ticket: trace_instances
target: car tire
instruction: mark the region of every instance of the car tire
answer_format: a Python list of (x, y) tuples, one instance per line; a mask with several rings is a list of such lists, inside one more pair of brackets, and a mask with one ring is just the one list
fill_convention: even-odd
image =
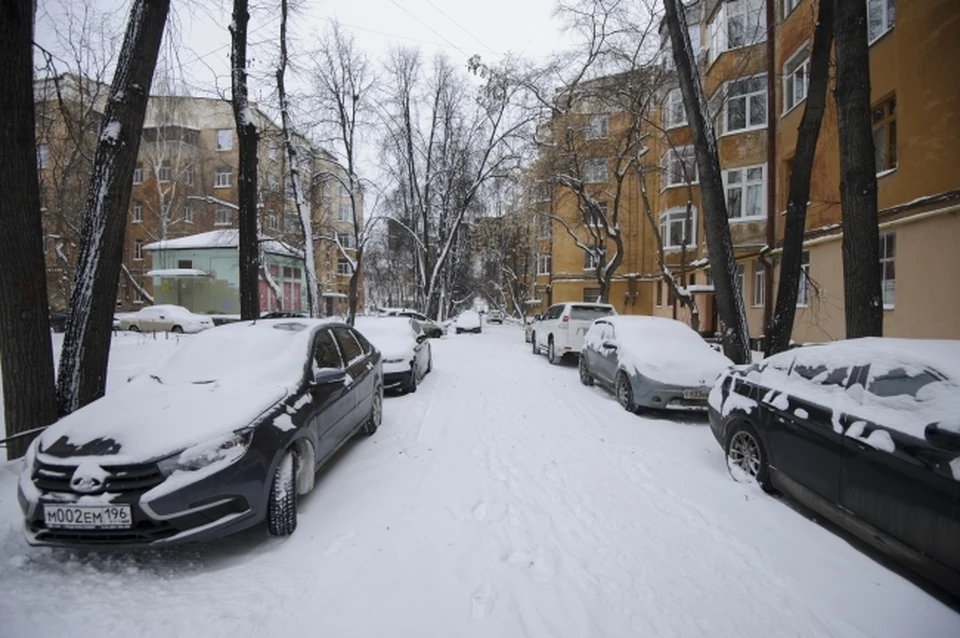
[(548, 341), (547, 352), (547, 357), (549, 362), (554, 365), (559, 365), (562, 356), (557, 356), (555, 349), (555, 345), (552, 338)]
[(752, 425), (744, 421), (739, 421), (732, 425), (725, 446), (727, 467), (733, 479), (738, 482), (750, 482), (754, 481), (766, 492), (773, 494), (774, 490), (770, 482), (769, 469), (766, 452), (762, 440)]
[(627, 411), (632, 413), (636, 413), (637, 409), (636, 403), (634, 402), (632, 386), (628, 377), (625, 373), (621, 371), (616, 378), (615, 390), (618, 403)]
[(458, 335), (462, 333), (462, 329), (458, 328), (456, 330), (456, 334), (458, 334)]
[(287, 450), (282, 458), (274, 475), (269, 497), (267, 509), (267, 525), (268, 533), (272, 536), (288, 536), (295, 531), (297, 524), (297, 501), (296, 486), (297, 460), (292, 450)]
[(586, 361), (586, 357), (581, 353), (579, 361), (579, 374), (581, 383), (586, 386), (592, 386), (596, 383), (593, 377), (589, 372)]
[(540, 350), (537, 343), (536, 333), (534, 331), (531, 335), (532, 352), (535, 356), (540, 354)]
[(406, 391), (408, 393), (415, 393), (418, 388), (418, 381), (416, 367), (416, 362), (411, 364), (410, 376), (407, 384)]
[(137, 333), (141, 332), (138, 326), (134, 324), (133, 324), (128, 327), (129, 331)]
[(171, 328), (171, 332), (177, 334), (181, 334), (183, 333), (183, 329), (180, 325), (176, 325)]
[(370, 415), (368, 417), (361, 428), (361, 433), (366, 436), (372, 436), (378, 429), (382, 421), (383, 389), (378, 385), (375, 391)]

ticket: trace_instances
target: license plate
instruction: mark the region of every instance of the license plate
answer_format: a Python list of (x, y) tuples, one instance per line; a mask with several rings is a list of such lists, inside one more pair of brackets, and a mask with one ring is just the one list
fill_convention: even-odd
[(683, 398), (690, 400), (708, 400), (709, 391), (704, 389), (685, 389), (683, 392)]
[(129, 529), (132, 524), (130, 505), (83, 506), (71, 505), (55, 505), (49, 504), (44, 506), (45, 524), (47, 528), (78, 529)]

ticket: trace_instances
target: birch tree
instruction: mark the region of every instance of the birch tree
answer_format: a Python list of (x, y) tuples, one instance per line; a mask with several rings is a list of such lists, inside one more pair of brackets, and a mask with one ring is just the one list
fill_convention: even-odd
[(123, 240), (128, 204), (150, 88), (169, 7), (169, 0), (133, 0), (123, 43), (119, 53), (97, 147), (82, 230), (77, 274), (71, 298), (58, 377), (58, 397), (60, 413), (67, 414), (100, 397), (104, 394), (115, 300), (122, 258)]

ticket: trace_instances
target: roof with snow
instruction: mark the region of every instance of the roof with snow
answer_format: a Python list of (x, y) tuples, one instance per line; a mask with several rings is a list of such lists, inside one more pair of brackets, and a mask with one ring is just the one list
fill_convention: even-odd
[[(232, 228), (206, 232), (173, 239), (163, 240), (148, 244), (143, 248), (148, 251), (167, 250), (193, 250), (235, 248), (239, 248), (239, 229)], [(301, 251), (279, 240), (261, 234), (260, 241), (265, 252), (278, 255), (302, 258)]]

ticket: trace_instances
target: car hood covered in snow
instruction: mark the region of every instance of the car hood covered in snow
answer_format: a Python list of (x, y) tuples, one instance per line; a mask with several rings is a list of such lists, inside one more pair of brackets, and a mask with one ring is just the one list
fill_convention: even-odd
[(143, 462), (170, 455), (187, 447), (252, 424), (263, 413), (287, 395), (285, 387), (214, 382), (198, 384), (170, 385), (158, 381), (156, 376), (139, 377), (123, 388), (65, 417), (46, 430), (40, 437), (40, 453), (59, 458), (110, 457), (110, 463), (121, 464)]
[(408, 317), (385, 317), (383, 318), (357, 318), (355, 326), (381, 353), (384, 360), (401, 359), (409, 360), (413, 358), (415, 349), (417, 345), (416, 337)]

